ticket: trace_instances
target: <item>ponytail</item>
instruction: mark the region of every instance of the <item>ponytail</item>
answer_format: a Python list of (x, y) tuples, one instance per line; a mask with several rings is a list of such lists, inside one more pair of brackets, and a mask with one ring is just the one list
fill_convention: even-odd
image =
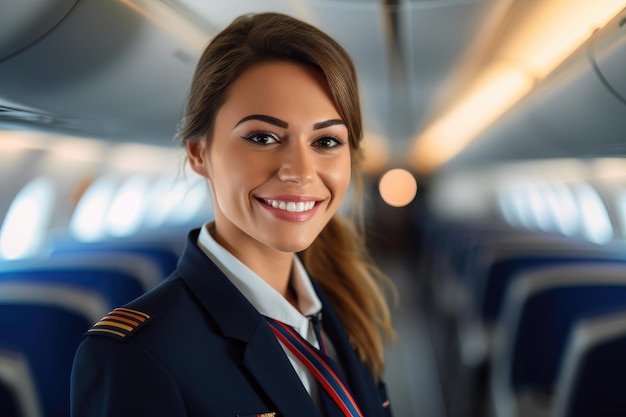
[(395, 335), (391, 322), (391, 317), (382, 283), (392, 288), (390, 281), (368, 258), (363, 240), (351, 222), (336, 215), (331, 219), (311, 246), (299, 254), (306, 269), (329, 297), (342, 323), (346, 329), (352, 344), (362, 361), (367, 364), (374, 376), (381, 376), (384, 369), (384, 342), (393, 339)]

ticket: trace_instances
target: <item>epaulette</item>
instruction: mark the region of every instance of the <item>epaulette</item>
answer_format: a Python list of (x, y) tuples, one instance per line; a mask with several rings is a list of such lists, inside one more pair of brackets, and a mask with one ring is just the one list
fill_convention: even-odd
[(125, 308), (116, 308), (105, 316), (92, 327), (86, 334), (89, 335), (95, 335), (95, 334), (112, 337), (120, 341), (127, 339), (150, 320), (151, 316), (141, 311)]

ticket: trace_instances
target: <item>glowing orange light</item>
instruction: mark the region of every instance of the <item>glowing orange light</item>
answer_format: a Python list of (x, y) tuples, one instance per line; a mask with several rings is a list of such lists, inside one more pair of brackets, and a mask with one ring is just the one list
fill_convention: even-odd
[(414, 198), (417, 192), (417, 183), (413, 175), (409, 172), (403, 169), (392, 169), (384, 174), (379, 183), (379, 191), (382, 198), (388, 205), (395, 207), (402, 207), (408, 205)]

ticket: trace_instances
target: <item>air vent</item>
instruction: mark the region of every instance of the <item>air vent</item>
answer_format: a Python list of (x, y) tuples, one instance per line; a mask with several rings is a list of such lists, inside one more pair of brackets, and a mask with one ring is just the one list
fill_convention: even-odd
[(0, 121), (5, 122), (18, 121), (24, 123), (42, 123), (46, 124), (51, 123), (54, 119), (53, 117), (47, 114), (41, 113), (36, 113), (31, 111), (18, 109), (7, 107), (0, 106)]
[(43, 113), (39, 113), (31, 111), (8, 107), (0, 106), (0, 126), (6, 122), (11, 123), (42, 124), (46, 125), (54, 122), (54, 118), (50, 115)]
[[(200, 51), (208, 36), (191, 34), (186, 31), (181, 18), (163, 6), (157, 9), (159, 20), (154, 20), (132, 5), (136, 3), (159, 4), (154, 2), (105, 1), (77, 1), (71, 11), (55, 27), (25, 49), (0, 63), (0, 106), (9, 107), (0, 114), (0, 124), (9, 124), (95, 138), (171, 145), (177, 124), (181, 119), (195, 64)], [(181, 24), (173, 28), (160, 24), (161, 18), (164, 22), (173, 19)], [(20, 109), (36, 110), (24, 112)], [(58, 2), (71, 0), (53, 0)]]
[(9, 127), (14, 128), (41, 130), (57, 133), (71, 135), (109, 137), (120, 132), (115, 132), (110, 129), (107, 131), (100, 126), (77, 119), (59, 117), (48, 113), (22, 109), (0, 105), (0, 129)]

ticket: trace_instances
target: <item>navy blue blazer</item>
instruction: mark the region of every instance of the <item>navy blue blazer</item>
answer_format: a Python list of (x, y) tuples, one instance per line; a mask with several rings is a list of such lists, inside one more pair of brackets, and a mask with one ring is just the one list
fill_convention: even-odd
[[(131, 315), (126, 330), (117, 327), (107, 328), (106, 323), (94, 326), (77, 351), (71, 378), (71, 416), (76, 417), (172, 416), (180, 417), (255, 416), (266, 413), (287, 417), (321, 417), (320, 413), (292, 367), (284, 351), (262, 316), (197, 245), (198, 229), (190, 233), (176, 271), (161, 285), (128, 304), (122, 313)], [(365, 417), (392, 417), (383, 381), (375, 380), (353, 350), (343, 327), (324, 293), (313, 283), (323, 306), (323, 325), (336, 350), (354, 397)], [(144, 320), (134, 320), (133, 316)]]

